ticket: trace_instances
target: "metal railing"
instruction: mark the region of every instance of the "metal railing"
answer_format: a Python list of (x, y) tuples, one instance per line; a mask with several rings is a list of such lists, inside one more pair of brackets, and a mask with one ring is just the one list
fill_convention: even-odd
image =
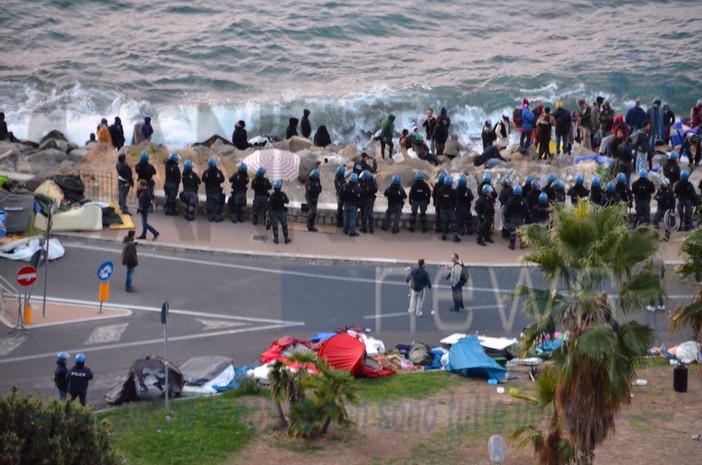
[(79, 170), (78, 174), (84, 185), (85, 189), (84, 198), (95, 201), (106, 202), (117, 201), (117, 191), (116, 181), (113, 177), (112, 173)]

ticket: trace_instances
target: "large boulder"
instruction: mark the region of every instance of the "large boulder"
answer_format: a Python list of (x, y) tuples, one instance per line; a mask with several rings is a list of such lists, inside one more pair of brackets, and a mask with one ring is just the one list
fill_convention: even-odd
[(68, 141), (64, 134), (57, 130), (53, 130), (48, 133), (40, 140), (39, 145), (43, 144), (45, 142), (50, 139), (54, 139), (59, 140), (66, 142), (68, 142)]
[(235, 147), (230, 143), (223, 140), (218, 140), (211, 145), (212, 150), (213, 150), (220, 155), (225, 156), (229, 156), (233, 154), (237, 151)]
[(313, 152), (308, 151), (304, 151), (297, 154), (300, 158), (299, 173), (299, 180), (304, 183), (309, 177), (310, 173), (320, 165), (319, 159), (317, 154)]
[(68, 154), (69, 148), (69, 143), (65, 140), (54, 138), (44, 138), (40, 144), (38, 150), (41, 151), (49, 149), (56, 149)]
[(88, 154), (94, 151), (94, 149), (90, 147), (84, 147), (82, 148), (76, 148), (68, 152), (68, 159), (74, 162), (84, 162)]
[(348, 159), (351, 159), (355, 157), (359, 152), (358, 148), (354, 145), (348, 145), (335, 152), (339, 155)]
[(43, 150), (36, 152), (29, 157), (29, 161), (41, 168), (56, 167), (69, 156), (64, 151), (54, 148), (49, 149)]
[(303, 150), (310, 150), (313, 146), (313, 142), (309, 139), (302, 137), (294, 136), (290, 138), (283, 141), (280, 145), (280, 149), (285, 150), (292, 152), (297, 152)]

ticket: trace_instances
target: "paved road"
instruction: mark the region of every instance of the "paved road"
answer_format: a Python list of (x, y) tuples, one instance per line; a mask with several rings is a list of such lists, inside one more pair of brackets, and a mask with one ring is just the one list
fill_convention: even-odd
[[(112, 281), (110, 304), (132, 310), (132, 316), (33, 329), (28, 336), (0, 334), (0, 391), (15, 383), (25, 392), (52, 395), (53, 356), (59, 351), (84, 352), (96, 375), (89, 396), (89, 402), (101, 407), (104, 392), (119, 383), (134, 359), (150, 353), (163, 354), (162, 331), (158, 311), (163, 301), (168, 299), (172, 312), (169, 322), (170, 360), (179, 364), (194, 356), (219, 354), (229, 356), (239, 365), (255, 363), (272, 340), (283, 335), (309, 338), (319, 331), (329, 331), (348, 324), (368, 328), (389, 347), (418, 340), (436, 344), (442, 337), (455, 332), (478, 332), (482, 334), (516, 336), (529, 321), (520, 311), (522, 302), (505, 300), (505, 296), (519, 283), (541, 285), (542, 281), (533, 268), (503, 266), (474, 268), (469, 288), (464, 293), (468, 312), (452, 313), (447, 311), (451, 304), (450, 290), (445, 283), (445, 270), (437, 265), (428, 267), (435, 286), (425, 306), (425, 317), (415, 320), (407, 316), (408, 291), (402, 267), (304, 261), (299, 259), (245, 258), (231, 255), (153, 250), (146, 244), (140, 248), (140, 263), (135, 276), (136, 295), (123, 292), (124, 268), (118, 266)], [(67, 256), (49, 265), (48, 298), (80, 302), (96, 302), (98, 284), (95, 273), (99, 264), (108, 259), (119, 263), (120, 248), (114, 246), (83, 245), (65, 242)], [(636, 318), (654, 326), (663, 341), (671, 341), (664, 313), (641, 312)], [(0, 273), (10, 280), (21, 265), (13, 261), (1, 260)], [(688, 292), (677, 283), (671, 281), (669, 293), (678, 297)], [(34, 290), (41, 293), (43, 272)]]

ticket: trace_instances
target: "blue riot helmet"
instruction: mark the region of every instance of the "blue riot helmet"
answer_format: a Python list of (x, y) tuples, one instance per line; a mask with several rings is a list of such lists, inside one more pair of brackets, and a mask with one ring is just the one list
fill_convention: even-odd
[[(392, 176), (392, 184), (395, 185), (400, 185), (401, 183), (401, 176), (396, 174)], [(443, 181), (446, 182), (446, 181), (447, 180)]]
[(239, 171), (244, 172), (245, 172), (249, 169), (248, 168), (246, 164), (242, 162), (240, 165), (239, 170)]
[(259, 167), (256, 172), (256, 176), (261, 177), (265, 176), (266, 171), (264, 167)]
[(594, 177), (593, 178), (591, 184), (593, 186), (600, 186), (600, 178), (596, 176)]
[(502, 182), (503, 186), (506, 186), (511, 184), (511, 178), (508, 176), (506, 176), (503, 180)]
[(171, 161), (175, 161), (176, 162), (178, 161), (178, 157), (177, 153), (173, 152), (169, 155), (169, 158), (167, 158)]
[(313, 179), (319, 179), (319, 171), (316, 169), (314, 169), (310, 174), (310, 178)]
[(489, 173), (484, 173), (482, 180), (484, 182), (490, 183), (492, 180), (491, 174)]
[(447, 174), (442, 171), (442, 172), (440, 172), (438, 177), (438, 181), (443, 183), (445, 179), (446, 175)]
[(677, 160), (678, 157), (676, 152), (675, 151), (671, 151), (669, 154), (668, 158), (671, 160)]
[(453, 180), (452, 177), (447, 175), (444, 180), (444, 184), (450, 186), (453, 184)]
[(278, 190), (282, 188), (282, 182), (280, 179), (276, 179), (273, 185), (274, 189)]
[(577, 176), (576, 174), (575, 183), (578, 184), (583, 184), (584, 182), (584, 177), (582, 174), (578, 174)]
[(533, 177), (530, 175), (526, 176), (526, 177), (524, 181), (524, 184), (529, 185), (533, 182)]
[(482, 192), (485, 194), (491, 193), (493, 190), (491, 186), (487, 184), (484, 184), (482, 188)]
[(539, 195), (538, 200), (540, 204), (544, 204), (548, 203), (548, 196), (545, 192), (541, 192)]
[(425, 176), (423, 171), (418, 171), (415, 175), (415, 180), (419, 181), (424, 180), (424, 178)]
[(372, 175), (370, 171), (368, 170), (364, 170), (361, 174), (361, 178), (364, 180), (368, 180), (372, 179)]
[(521, 196), (522, 194), (522, 187), (518, 185), (516, 186), (515, 186), (513, 190), (513, 194), (516, 196)]
[(349, 181), (352, 183), (358, 183), (358, 175), (355, 173), (354, 173), (349, 177)]
[(607, 184), (607, 192), (614, 192), (615, 190), (615, 183), (611, 181), (610, 180)]
[(626, 181), (626, 175), (623, 173), (618, 173), (617, 178), (616, 176), (617, 183), (625, 183)]
[(558, 191), (564, 190), (564, 186), (562, 182), (559, 180), (557, 180), (554, 184), (556, 190), (560, 190)]
[(140, 157), (141, 161), (147, 161), (149, 160), (149, 156), (148, 152), (144, 151), (142, 151)]
[(641, 169), (639, 172), (639, 177), (642, 178), (647, 178), (648, 174), (648, 171), (645, 169)]
[(215, 158), (214, 157), (210, 157), (208, 160), (208, 166), (211, 167), (216, 167), (217, 163)]
[(75, 359), (76, 363), (84, 363), (86, 359), (86, 356), (82, 353), (80, 353), (76, 355)]
[(190, 160), (186, 160), (184, 163), (184, 169), (187, 170), (191, 170), (193, 167), (193, 162)]
[(345, 169), (344, 165), (340, 165), (337, 169), (336, 171), (336, 175), (339, 176), (344, 176), (345, 174)]
[(552, 173), (548, 175), (547, 180), (548, 183), (552, 183), (556, 181), (557, 178), (555, 174)]
[(688, 180), (690, 174), (688, 170), (682, 170), (680, 176), (681, 176), (681, 180)]
[(466, 186), (467, 184), (467, 179), (465, 175), (460, 175), (458, 178), (458, 185), (461, 186)]
[(68, 353), (64, 352), (61, 352), (57, 354), (56, 361), (59, 362), (64, 362), (70, 358), (70, 356)]

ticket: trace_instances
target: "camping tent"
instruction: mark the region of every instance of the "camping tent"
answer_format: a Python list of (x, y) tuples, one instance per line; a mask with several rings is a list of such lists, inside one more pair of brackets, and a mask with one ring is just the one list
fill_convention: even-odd
[(26, 195), (16, 194), (11, 193), (3, 189), (0, 189), (0, 209), (5, 210), (6, 214), (5, 226), (7, 234), (22, 234), (28, 229), (34, 212), (34, 196), (30, 193)]
[[(127, 378), (124, 382), (116, 386), (106, 394), (105, 398), (108, 403), (115, 404), (139, 400), (149, 400), (162, 397), (165, 391), (165, 385), (166, 361), (159, 357), (148, 357), (134, 361), (130, 369)], [(183, 389), (184, 379), (182, 373), (174, 364), (168, 362), (170, 392), (169, 397), (178, 397)]]
[(451, 348), (448, 355), (448, 363), (446, 367), (446, 371), (455, 372), (468, 377), (481, 377), (501, 381), (506, 373), (506, 369), (502, 367), (487, 355), (476, 336), (471, 335), (460, 340), (455, 344)]
[(353, 336), (346, 332), (342, 332), (324, 341), (318, 351), (318, 357), (324, 359), (330, 367), (340, 370), (349, 371), (353, 375), (357, 377), (374, 377), (387, 376), (394, 373), (389, 370), (385, 370), (381, 369), (375, 364), (366, 363), (366, 345), (361, 341), (359, 337)]

